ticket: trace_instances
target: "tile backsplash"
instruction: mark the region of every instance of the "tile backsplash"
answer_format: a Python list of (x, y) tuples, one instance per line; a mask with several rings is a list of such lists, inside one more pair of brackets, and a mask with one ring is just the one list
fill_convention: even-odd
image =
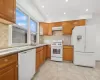
[(51, 44), (53, 40), (63, 40), (63, 44), (66, 45), (71, 45), (71, 35), (62, 35), (62, 32), (61, 31), (57, 31), (52, 33), (54, 34), (51, 36), (40, 36), (40, 43), (42, 43)]
[(8, 29), (9, 29), (8, 25), (0, 23), (0, 49), (7, 48), (8, 46)]

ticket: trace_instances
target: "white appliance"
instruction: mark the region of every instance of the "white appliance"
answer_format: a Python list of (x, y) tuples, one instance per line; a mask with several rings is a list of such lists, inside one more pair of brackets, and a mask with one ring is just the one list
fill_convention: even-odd
[(56, 31), (61, 30), (62, 32), (63, 27), (61, 26), (57, 26), (59, 27), (52, 27), (52, 31)]
[(19, 64), (18, 73), (18, 77), (19, 79), (17, 80), (31, 80), (35, 73), (36, 57), (36, 49), (31, 49), (33, 50), (29, 50), (22, 52), (21, 51), (18, 55), (18, 66)]
[(53, 43), (51, 45), (51, 60), (58, 61), (62, 61), (63, 59), (62, 60), (63, 54), (63, 49), (62, 40), (53, 40)]
[(74, 45), (74, 64), (77, 65), (86, 66), (91, 67), (95, 67), (95, 50), (96, 42), (95, 44), (96, 40), (95, 42), (96, 37), (95, 30), (96, 29), (95, 26), (78, 26), (74, 28), (72, 34), (72, 45)]

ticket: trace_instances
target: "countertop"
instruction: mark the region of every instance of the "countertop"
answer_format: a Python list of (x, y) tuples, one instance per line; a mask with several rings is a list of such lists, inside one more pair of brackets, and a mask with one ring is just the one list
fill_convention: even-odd
[(0, 57), (8, 56), (9, 55), (17, 53), (28, 50), (37, 48), (43, 46), (48, 45), (46, 44), (37, 44), (39, 45), (31, 46), (27, 46), (17, 47), (5, 49), (1, 49), (0, 52)]

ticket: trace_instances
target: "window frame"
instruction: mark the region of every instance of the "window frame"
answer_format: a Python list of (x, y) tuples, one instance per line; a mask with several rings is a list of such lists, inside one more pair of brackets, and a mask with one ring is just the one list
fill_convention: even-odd
[[(23, 29), (23, 27), (17, 24), (9, 25), (9, 33), (8, 31), (9, 37), (8, 43), (9, 47), (23, 46), (26, 46), (31, 44), (32, 43), (31, 40), (31, 34), (36, 34), (36, 43), (33, 44), (39, 43), (39, 30), (38, 32), (39, 26), (39, 22), (34, 19), (28, 14), (27, 13), (27, 12), (22, 10), (21, 8), (17, 6), (16, 9), (20, 10), (21, 12), (25, 14), (28, 18), (27, 22), (28, 20), (27, 24), (28, 22), (27, 27), (27, 43), (12, 43), (12, 27), (15, 26), (19, 28)], [(35, 21), (37, 25), (36, 32), (37, 33), (31, 32), (30, 27), (30, 20)]]

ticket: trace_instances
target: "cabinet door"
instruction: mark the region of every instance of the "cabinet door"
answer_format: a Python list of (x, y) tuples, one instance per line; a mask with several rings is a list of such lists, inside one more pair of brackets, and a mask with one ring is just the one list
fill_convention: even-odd
[(4, 0), (0, 0), (0, 18), (4, 13), (4, 7), (3, 9), (4, 4)]
[(47, 58), (51, 58), (51, 46), (48, 46), (47, 49)]
[(47, 55), (47, 46), (44, 46), (44, 51), (43, 49), (44, 57), (44, 61), (48, 58), (46, 57)]
[(17, 69), (16, 64), (17, 63), (13, 64), (4, 68), (5, 69), (0, 70), (0, 80), (18, 80), (17, 77)]
[(71, 48), (64, 48), (63, 51), (63, 60), (68, 61), (73, 61), (73, 49)]
[(48, 26), (48, 35), (51, 36), (52, 34), (52, 28), (53, 24), (51, 23), (49, 23)]
[(63, 24), (63, 33), (64, 35), (71, 34), (72, 34), (73, 24), (70, 22), (63, 22), (62, 26)]
[(43, 50), (41, 50), (40, 53), (40, 65), (42, 65), (44, 61)]
[(40, 66), (40, 52), (37, 52), (36, 55), (36, 70), (37, 72)]
[(48, 35), (48, 23), (40, 23), (40, 27), (44, 28), (43, 29), (43, 35)]
[(73, 25), (76, 26), (85, 26), (86, 22), (86, 20), (82, 19), (84, 20), (77, 20), (73, 21)]
[(8, 0), (10, 1), (4, 0), (4, 13), (5, 11), (4, 15), (6, 16), (7, 20), (14, 22), (15, 22), (15, 11), (16, 7), (15, 0)]

